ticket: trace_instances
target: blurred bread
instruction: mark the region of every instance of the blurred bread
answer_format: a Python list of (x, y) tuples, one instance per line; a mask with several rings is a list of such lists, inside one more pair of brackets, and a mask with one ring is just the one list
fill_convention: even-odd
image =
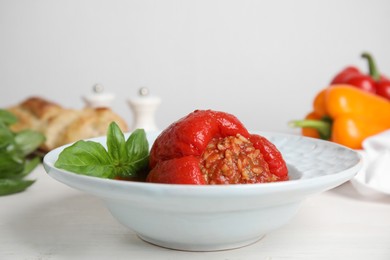
[(106, 134), (108, 127), (111, 122), (115, 121), (121, 129), (127, 129), (127, 127), (121, 118), (109, 109), (105, 108), (86, 108), (68, 125), (67, 130), (64, 134), (63, 142), (68, 143), (73, 141), (71, 140), (78, 140), (88, 138), (92, 136), (94, 137), (104, 135)]
[(18, 118), (18, 122), (12, 125), (11, 129), (15, 131), (20, 131), (27, 128), (34, 130), (39, 131), (42, 127), (45, 124), (53, 117), (59, 113), (62, 109), (60, 106), (52, 102), (43, 99), (38, 97), (32, 97), (17, 105), (7, 109), (14, 114)]
[(116, 122), (123, 132), (129, 131), (126, 122), (117, 114), (109, 108), (85, 108), (80, 110), (64, 108), (57, 104), (39, 97), (31, 97), (19, 104), (7, 109), (19, 119), (18, 122), (12, 125), (11, 129), (17, 132), (26, 129), (30, 129), (41, 132), (45, 135), (46, 139), (45, 143), (40, 148), (46, 152), (51, 150), (57, 147), (83, 139), (96, 137), (106, 135), (108, 127), (111, 122)]

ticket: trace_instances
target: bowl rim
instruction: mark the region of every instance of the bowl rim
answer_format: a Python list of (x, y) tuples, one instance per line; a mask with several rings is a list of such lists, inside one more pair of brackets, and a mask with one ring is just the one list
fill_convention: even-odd
[[(48, 175), (61, 182), (74, 188), (106, 197), (110, 197), (109, 191), (115, 188), (120, 193), (138, 192), (139, 193), (157, 192), (169, 195), (188, 197), (210, 198), (210, 196), (216, 196), (239, 197), (245, 197), (255, 195), (264, 195), (279, 192), (290, 193), (298, 190), (305, 191), (310, 194), (324, 191), (335, 187), (349, 180), (354, 177), (362, 166), (362, 156), (354, 150), (335, 143), (317, 139), (289, 134), (268, 132), (252, 131), (252, 133), (261, 134), (265, 136), (283, 136), (291, 138), (299, 138), (308, 139), (315, 143), (322, 144), (329, 146), (337, 146), (341, 149), (348, 150), (356, 156), (356, 163), (341, 171), (329, 174), (301, 179), (293, 179), (286, 181), (266, 183), (250, 184), (204, 185), (172, 184), (166, 184), (128, 181), (102, 178), (78, 174), (54, 167), (54, 164), (60, 152), (66, 147), (72, 145), (69, 144), (56, 148), (45, 155), (43, 159), (43, 165)], [(88, 140), (97, 141), (105, 145), (106, 135), (101, 137), (86, 139)], [(107, 191), (103, 195), (96, 191), (97, 187)], [(158, 134), (158, 132), (151, 132), (152, 136)], [(294, 166), (288, 164), (289, 168)]]

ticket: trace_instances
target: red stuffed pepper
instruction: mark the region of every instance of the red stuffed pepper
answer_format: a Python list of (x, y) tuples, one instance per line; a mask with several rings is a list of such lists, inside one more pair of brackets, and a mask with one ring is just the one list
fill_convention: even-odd
[(209, 110), (196, 110), (171, 125), (161, 133), (152, 146), (150, 154), (150, 166), (151, 170), (147, 177), (147, 182), (179, 184), (233, 184), (256, 183), (283, 181), (288, 179), (288, 172), (286, 164), (281, 154), (273, 144), (260, 135), (250, 134), (239, 120), (231, 114)]

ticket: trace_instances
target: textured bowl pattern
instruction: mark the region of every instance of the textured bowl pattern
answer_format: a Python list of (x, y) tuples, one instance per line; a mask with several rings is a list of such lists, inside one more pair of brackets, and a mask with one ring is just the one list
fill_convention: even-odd
[(333, 143), (326, 141), (298, 136), (271, 134), (263, 133), (269, 140), (275, 144), (282, 153), (284, 158), (288, 164), (293, 164), (294, 166), (301, 174), (300, 178), (305, 179), (337, 173), (346, 169), (359, 162), (360, 158), (355, 151)]

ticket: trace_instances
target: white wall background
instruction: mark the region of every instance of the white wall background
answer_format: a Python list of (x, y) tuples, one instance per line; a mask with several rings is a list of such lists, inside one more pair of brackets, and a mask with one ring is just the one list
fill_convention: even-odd
[(251, 129), (274, 131), (289, 131), (287, 124), (289, 120), (303, 117), (311, 108), (311, 102), (317, 92), (328, 84), (334, 74), (347, 65), (354, 64), (365, 70), (365, 64), (360, 57), (361, 51), (370, 51), (375, 57), (383, 73), (390, 75), (390, 0), (332, 0), (324, 1), (302, 0), (257, 0), (74, 0), (0, 0), (0, 106), (4, 107), (15, 104), (32, 95), (39, 95), (68, 107), (79, 108), (83, 106), (81, 96), (89, 93), (95, 83), (102, 83), (107, 90), (117, 95), (113, 108), (131, 124), (133, 117), (125, 99), (136, 94), (140, 86), (147, 86), (153, 94), (161, 97), (163, 101), (157, 113), (157, 123), (162, 128), (193, 110), (210, 108), (235, 114)]

